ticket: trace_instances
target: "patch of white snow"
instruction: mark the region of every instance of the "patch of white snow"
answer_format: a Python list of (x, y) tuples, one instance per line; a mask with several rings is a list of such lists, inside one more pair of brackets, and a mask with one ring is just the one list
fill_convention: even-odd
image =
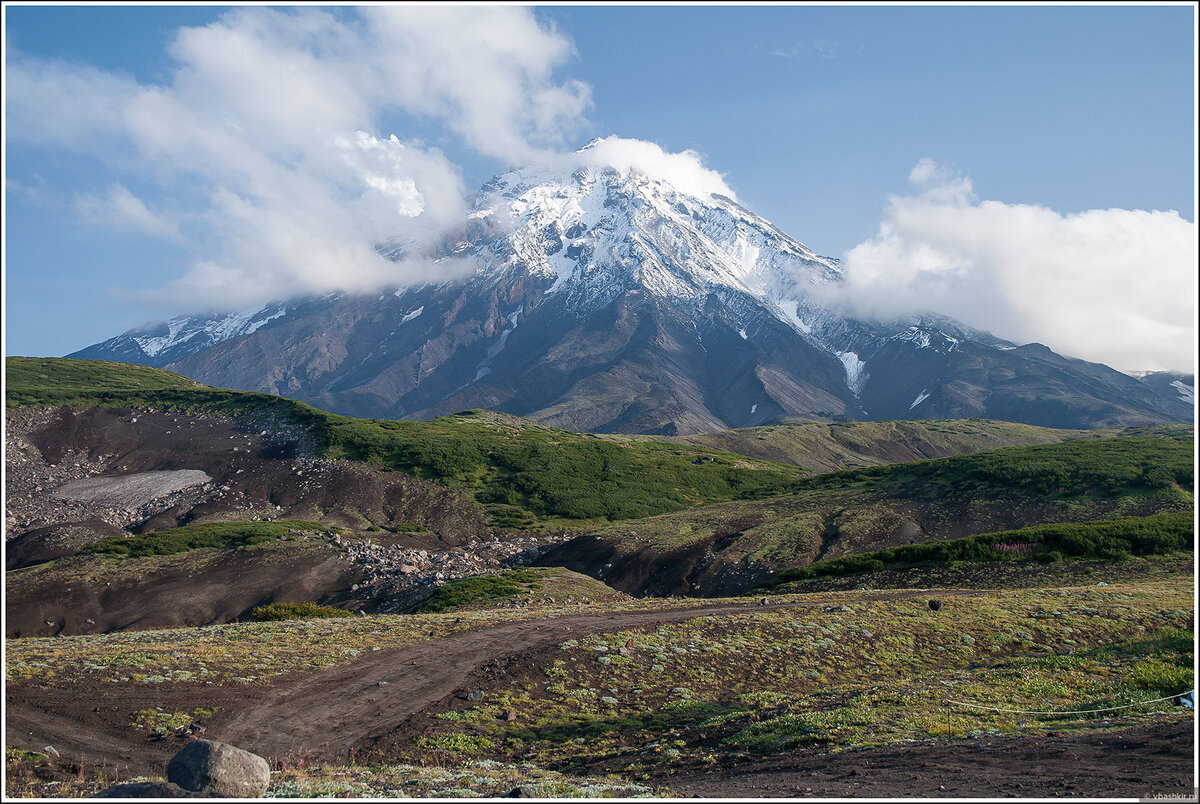
[(855, 397), (859, 396), (870, 376), (865, 371), (865, 362), (860, 360), (855, 352), (834, 352), (844, 365), (846, 373), (846, 382), (849, 389)]
[(1170, 383), (1170, 386), (1176, 389), (1179, 393), (1181, 399), (1188, 404), (1194, 405), (1194, 387), (1186, 384), (1182, 380), (1177, 380)]
[(925, 390), (924, 390), (918, 394), (918, 395), (911, 405), (909, 409), (912, 410), (931, 395)]

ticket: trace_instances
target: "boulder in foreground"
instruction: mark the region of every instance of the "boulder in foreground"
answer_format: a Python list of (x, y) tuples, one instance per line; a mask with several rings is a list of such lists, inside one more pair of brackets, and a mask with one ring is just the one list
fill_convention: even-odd
[(264, 758), (222, 742), (198, 739), (191, 742), (171, 759), (167, 768), (168, 780), (182, 788), (210, 798), (261, 798), (268, 788), (270, 781), (270, 767)]

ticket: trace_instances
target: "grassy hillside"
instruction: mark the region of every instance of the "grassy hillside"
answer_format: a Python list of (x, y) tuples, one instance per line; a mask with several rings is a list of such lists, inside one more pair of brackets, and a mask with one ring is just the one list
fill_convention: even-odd
[(542, 426), (511, 416), (474, 411), (424, 422), (358, 419), (326, 413), (299, 402), (275, 396), (211, 388), (166, 371), (103, 361), (31, 358), (7, 358), (7, 406), (39, 404), (79, 407), (99, 406), (206, 412), (235, 416), (266, 414), (307, 428), (326, 457), (363, 461), (473, 492), (478, 500), (491, 506), (496, 523), (513, 527), (532, 524), (534, 519), (620, 519), (642, 517), (718, 501), (756, 498), (784, 492), (797, 476), (795, 468), (755, 461), (734, 454), (692, 446), (614, 440)]
[(419, 612), (433, 613), (482, 609), (524, 607), (531, 604), (553, 603), (583, 605), (606, 604), (628, 599), (626, 595), (619, 593), (593, 578), (558, 567), (520, 567), (490, 575), (474, 576), (451, 582), (439, 588), (417, 608)]
[(839, 577), (886, 570), (899, 570), (922, 566), (944, 566), (959, 562), (980, 563), (984, 562), (1051, 563), (1069, 558), (1123, 560), (1135, 556), (1160, 556), (1193, 551), (1195, 537), (1193, 517), (1190, 511), (1085, 523), (1039, 525), (1012, 531), (984, 534), (958, 539), (930, 542), (880, 550), (835, 560), (818, 562), (778, 574), (763, 587), (774, 588), (791, 582), (822, 577)]
[(834, 473), (796, 481), (795, 493), (766, 500), (725, 503), (604, 527), (565, 546), (545, 560), (598, 574), (625, 591), (673, 594), (700, 591), (718, 595), (740, 591), (784, 569), (910, 544), (1018, 529), (1035, 524), (1080, 522), (1193, 510), (1191, 438), (1131, 436), (1030, 447), (1017, 447), (965, 456)]
[(920, 420), (838, 423), (780, 424), (677, 437), (655, 437), (659, 441), (694, 445), (734, 452), (758, 459), (794, 465), (815, 474), (869, 466), (892, 464), (971, 453), (1013, 446), (1027, 446), (1083, 438), (1109, 437), (1120, 432), (1115, 430), (1075, 430), (1046, 428), (1023, 424), (982, 419)]
[[(1169, 497), (1191, 487), (1191, 426), (1157, 428), (1142, 436), (1009, 448), (969, 457), (945, 458), (893, 467), (867, 467), (798, 481), (799, 469), (697, 445), (566, 431), (487, 411), (471, 411), (426, 422), (358, 419), (330, 414), (287, 398), (206, 387), (171, 372), (116, 363), (68, 359), (8, 358), (8, 405), (36, 404), (129, 407), (212, 412), (234, 416), (267, 414), (305, 427), (325, 456), (363, 461), (469, 491), (488, 507), (495, 523), (520, 528), (541, 522), (640, 519), (722, 502), (737, 503), (715, 519), (754, 520), (771, 532), (740, 540), (751, 560), (763, 552), (818, 558), (886, 546), (893, 530), (914, 519), (923, 539), (941, 531), (943, 522), (963, 518), (962, 512), (942, 513), (947, 506), (1016, 506), (1011, 512), (1035, 517), (1024, 521), (988, 514), (966, 518), (992, 530), (1055, 518), (1067, 522), (1131, 512), (1111, 500), (1133, 489)], [(953, 422), (905, 422), (782, 427), (740, 432), (730, 443), (779, 442), (778, 455), (805, 466), (801, 445), (813, 444), (812, 467), (838, 460), (828, 445), (837, 443), (842, 455), (874, 455), (874, 461), (887, 459), (889, 438), (897, 439), (896, 458), (914, 451), (973, 448), (993, 440), (1064, 438), (1071, 433), (972, 420)], [(687, 528), (685, 542), (704, 537), (709, 512), (667, 526), (667, 530)], [(1027, 512), (1021, 506), (1048, 497), (1054, 510)], [(798, 492), (772, 507), (752, 501)], [(715, 528), (742, 535), (748, 528), (725, 523)], [(1095, 506), (1089, 494), (1107, 501)], [(916, 540), (899, 533), (899, 542)]]

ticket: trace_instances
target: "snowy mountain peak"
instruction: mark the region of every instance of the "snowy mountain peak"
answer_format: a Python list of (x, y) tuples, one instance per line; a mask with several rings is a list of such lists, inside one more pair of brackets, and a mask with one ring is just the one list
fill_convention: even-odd
[(636, 169), (599, 164), (578, 166), (568, 172), (542, 168), (521, 169), (495, 177), (477, 200), (473, 217), (491, 222), (492, 232), (476, 245), (486, 266), (485, 276), (501, 277), (515, 270), (552, 280), (548, 293), (568, 293), (579, 306), (596, 310), (626, 290), (638, 288), (678, 305), (689, 305), (716, 291), (731, 290), (746, 294), (777, 311), (777, 317), (803, 331), (796, 308), (810, 286), (839, 281), (842, 272), (836, 260), (819, 255), (721, 193), (698, 195), (683, 192), (669, 182)]

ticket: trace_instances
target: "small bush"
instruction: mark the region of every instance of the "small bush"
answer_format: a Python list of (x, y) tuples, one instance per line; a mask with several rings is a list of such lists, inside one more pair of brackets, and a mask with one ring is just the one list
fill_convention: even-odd
[(334, 607), (312, 603), (273, 603), (254, 608), (251, 613), (252, 620), (259, 622), (280, 621), (287, 620), (325, 618), (343, 618), (353, 616), (352, 612)]
[(472, 577), (453, 582), (439, 588), (421, 604), (419, 611), (435, 613), (458, 607), (481, 600), (496, 599), (515, 596), (527, 590), (536, 590), (541, 576), (537, 573), (529, 570), (512, 570), (499, 574)]

